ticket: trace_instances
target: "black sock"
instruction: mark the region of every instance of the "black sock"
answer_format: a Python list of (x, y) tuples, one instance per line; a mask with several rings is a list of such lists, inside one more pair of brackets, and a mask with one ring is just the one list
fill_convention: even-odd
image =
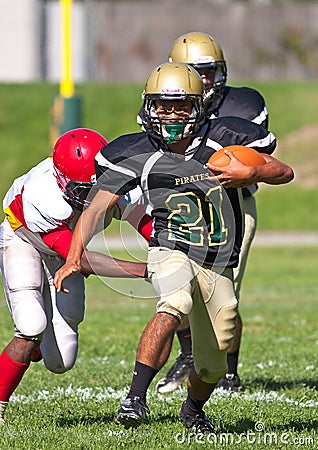
[(203, 407), (207, 400), (202, 401), (198, 400), (193, 397), (188, 393), (188, 394), (187, 398), (183, 405), (183, 412), (187, 415), (193, 416), (201, 413), (203, 408)]
[(192, 353), (192, 348), (191, 331), (189, 326), (188, 328), (181, 330), (177, 330), (177, 336), (179, 340), (181, 347), (181, 352), (188, 355)]
[(136, 360), (133, 377), (128, 397), (138, 396), (146, 402), (146, 396), (147, 390), (150, 384), (158, 372), (158, 370), (137, 361)]
[(239, 349), (236, 350), (236, 351), (229, 353), (227, 353), (227, 359), (228, 369), (228, 373), (230, 373), (236, 375), (237, 375), (238, 359), (239, 353)]

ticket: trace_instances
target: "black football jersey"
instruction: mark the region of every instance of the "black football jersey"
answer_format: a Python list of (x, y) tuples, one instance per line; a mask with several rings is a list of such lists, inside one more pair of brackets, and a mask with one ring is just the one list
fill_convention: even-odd
[(242, 240), (242, 213), (240, 199), (240, 189), (224, 189), (216, 182), (209, 179), (210, 173), (205, 166), (210, 156), (216, 151), (225, 146), (237, 144), (251, 146), (261, 152), (271, 153), (276, 145), (275, 137), (261, 126), (240, 118), (227, 117), (209, 121), (201, 128), (200, 133), (192, 141), (185, 154), (181, 156), (171, 152), (158, 141), (144, 132), (122, 136), (110, 143), (99, 152), (95, 159), (97, 182), (97, 187), (122, 196), (139, 187), (142, 191), (147, 213), (153, 217), (153, 234), (149, 246), (160, 246), (182, 251), (201, 265), (227, 267), (236, 267)]
[(239, 87), (225, 86), (222, 91), (222, 98), (216, 107), (212, 101), (207, 108), (207, 113), (209, 118), (213, 118), (229, 116), (234, 116), (243, 118), (254, 122), (263, 126), (268, 129), (268, 113), (263, 96), (259, 92), (254, 89), (246, 87)]

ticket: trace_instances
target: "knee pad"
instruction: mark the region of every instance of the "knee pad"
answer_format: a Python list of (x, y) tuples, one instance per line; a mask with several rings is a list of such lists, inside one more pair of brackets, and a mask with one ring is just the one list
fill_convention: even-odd
[(12, 311), (12, 315), (17, 335), (30, 338), (36, 338), (43, 333), (47, 325), (47, 320), (43, 305), (43, 298), (41, 293), (37, 290), (22, 290), (20, 291), (11, 292), (10, 299)]
[(232, 344), (234, 338), (236, 321), (237, 311), (237, 301), (235, 297), (233, 299), (222, 305), (221, 306), (214, 318), (213, 324), (216, 340), (218, 345), (218, 349), (222, 351), (224, 350), (226, 351)]
[(52, 341), (48, 342), (46, 334), (41, 345), (41, 350), (43, 354), (44, 363), (47, 369), (53, 373), (62, 374), (66, 372), (71, 369), (74, 365), (76, 360), (78, 349), (78, 342), (77, 335), (72, 335), (67, 337), (63, 345), (59, 346), (57, 342), (52, 343)]
[(180, 318), (183, 315), (189, 314), (193, 306), (192, 291), (193, 279), (195, 275), (191, 262), (185, 254), (177, 250), (172, 250), (165, 248), (151, 248), (148, 257), (148, 274), (155, 292), (160, 299), (157, 305), (157, 311), (167, 312), (176, 315)]
[(47, 322), (46, 315), (44, 309), (44, 302), (42, 292), (44, 272), (40, 255), (32, 246), (17, 238), (13, 243), (6, 248), (3, 255), (3, 270), (6, 289), (6, 293), (8, 302), (15, 326), (15, 335), (33, 338), (37, 337), (45, 330)]
[(198, 374), (199, 378), (204, 382), (210, 384), (215, 384), (223, 377), (224, 377), (227, 371), (227, 366), (224, 367), (226, 368), (221, 368), (212, 372), (204, 371), (201, 370)]
[(156, 312), (165, 312), (176, 316), (181, 323), (184, 318), (191, 310), (193, 300), (190, 294), (184, 291), (180, 291), (170, 295), (162, 296), (161, 298), (157, 303)]
[(64, 292), (55, 293), (56, 297), (56, 303), (57, 309), (59, 313), (63, 319), (72, 329), (76, 331), (79, 324), (83, 321), (84, 317), (85, 307), (85, 290), (84, 279), (82, 274), (74, 274), (68, 278), (63, 282), (64, 286), (69, 290), (69, 293), (62, 293)]
[(44, 360), (45, 367), (51, 372), (57, 374), (63, 374), (69, 370), (74, 366), (75, 362), (74, 360), (71, 365), (64, 365), (62, 359), (53, 359), (49, 358), (51, 359)]
[(227, 371), (227, 355), (226, 351), (221, 352), (217, 351), (218, 352), (213, 352), (210, 356), (211, 363), (209, 367), (207, 366), (199, 367), (196, 363), (194, 356), (194, 364), (196, 372), (199, 378), (204, 382), (211, 384), (217, 383), (221, 377), (222, 378), (226, 373)]
[(5, 249), (3, 260), (5, 277), (9, 292), (13, 292), (26, 289), (32, 290), (36, 289), (40, 290), (43, 284), (43, 268), (40, 254), (30, 245), (19, 241), (15, 244)]

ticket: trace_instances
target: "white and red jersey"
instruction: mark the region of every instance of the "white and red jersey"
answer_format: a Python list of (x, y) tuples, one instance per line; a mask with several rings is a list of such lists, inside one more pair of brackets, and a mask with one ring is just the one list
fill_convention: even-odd
[[(3, 203), (3, 207), (7, 220), (15, 234), (25, 241), (28, 242), (41, 252), (50, 255), (59, 255), (66, 259), (72, 238), (72, 232), (81, 213), (75, 209), (64, 199), (63, 194), (57, 183), (54, 173), (53, 164), (53, 159), (49, 157), (34, 167), (28, 172), (15, 180), (5, 196)], [(144, 213), (143, 205), (132, 204), (115, 205), (105, 216), (103, 222), (99, 225), (97, 232), (107, 227), (113, 218), (126, 220), (149, 241), (152, 229), (151, 218)]]
[(24, 240), (31, 243), (37, 249), (42, 252), (55, 255), (58, 254), (65, 259), (68, 252), (72, 236), (72, 231), (79, 216), (63, 197), (63, 193), (57, 184), (53, 168), (53, 159), (49, 157), (34, 167), (28, 172), (15, 180), (5, 196), (3, 203), (3, 208), (10, 226), (16, 234)]

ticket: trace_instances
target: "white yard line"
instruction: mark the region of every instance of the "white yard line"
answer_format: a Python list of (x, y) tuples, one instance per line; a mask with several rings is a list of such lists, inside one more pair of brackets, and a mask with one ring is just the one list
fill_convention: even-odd
[[(85, 401), (94, 400), (98, 402), (110, 399), (121, 401), (126, 397), (128, 391), (128, 387), (116, 391), (110, 387), (101, 388), (83, 387), (74, 388), (70, 385), (66, 387), (57, 386), (51, 390), (47, 390), (35, 392), (31, 395), (19, 395), (13, 394), (10, 401), (13, 403), (34, 403), (40, 401), (50, 401), (54, 399), (65, 398), (63, 397), (77, 398), (81, 401)], [(238, 398), (242, 401), (250, 402), (257, 401), (261, 401), (265, 403), (285, 403), (300, 408), (318, 408), (318, 402), (311, 399), (304, 398), (300, 400), (289, 397), (285, 394), (272, 391), (267, 392), (263, 390), (247, 394), (243, 393), (239, 394), (231, 393), (222, 389), (218, 388), (214, 392), (209, 401), (214, 404), (217, 404), (218, 400), (227, 397)], [(159, 402), (176, 401), (184, 399), (187, 390), (182, 388), (171, 395), (164, 395), (152, 392), (149, 392), (149, 398), (150, 402), (155, 401)]]

